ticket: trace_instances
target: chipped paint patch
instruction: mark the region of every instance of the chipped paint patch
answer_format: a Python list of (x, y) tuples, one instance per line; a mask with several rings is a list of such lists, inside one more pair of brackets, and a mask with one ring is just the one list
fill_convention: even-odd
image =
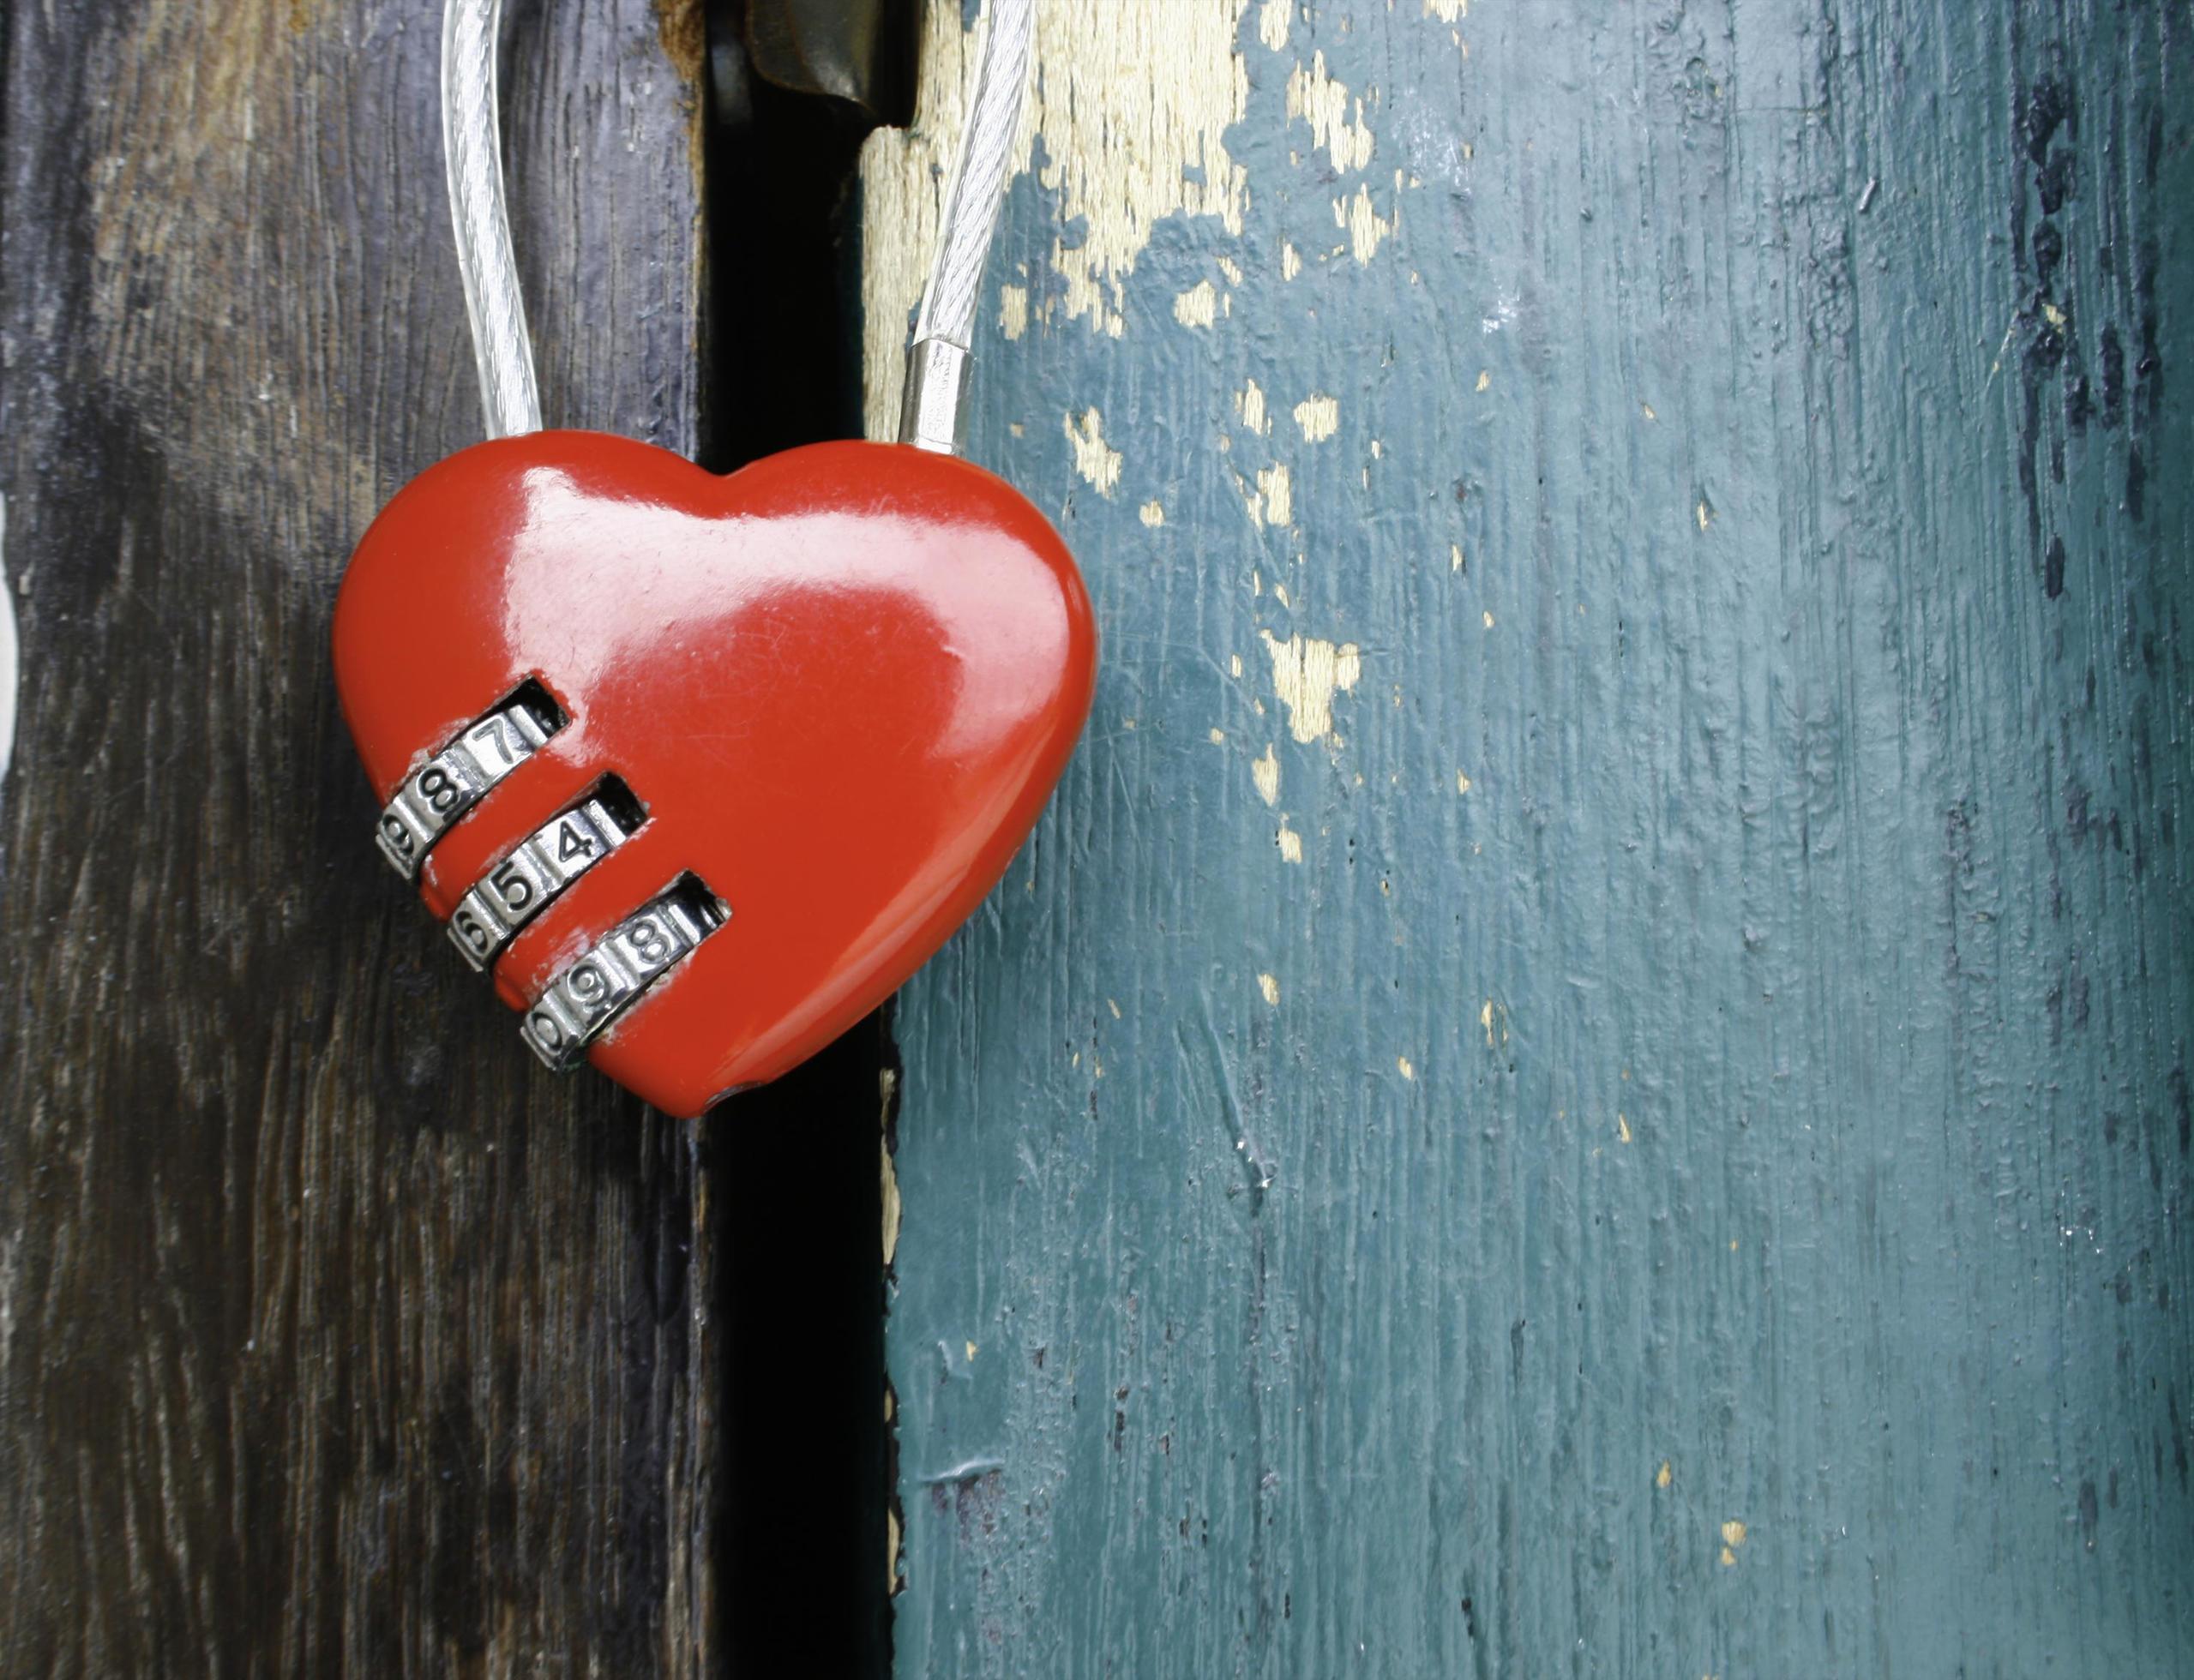
[(1337, 644), (1311, 637), (1292, 636), (1283, 642), (1267, 631), (1259, 632), (1270, 657), (1275, 691), (1288, 711), (1291, 734), (1297, 742), (1307, 744), (1332, 733), (1332, 705), (1335, 693), (1353, 689), (1361, 675), (1361, 652), (1355, 644)]
[(1464, 550), (1459, 543), (1451, 544), (1450, 555), (1451, 573), (1462, 573), (1466, 568), (1466, 561)]
[(879, 1073), (881, 1228), (882, 1263), (887, 1270), (894, 1263), (902, 1221), (902, 1203), (891, 1144), (890, 1120), (896, 1089), (897, 1071), (887, 1068)]
[(1138, 510), (1139, 520), (1145, 527), (1155, 528), (1162, 526), (1165, 521), (1164, 511), (1161, 502), (1154, 499), (1141, 504)]
[(1253, 782), (1259, 796), (1268, 807), (1275, 807), (1279, 795), (1281, 782), (1281, 769), (1274, 747), (1269, 743), (1263, 756), (1253, 761), (1251, 766)]
[(1276, 52), (1284, 49), (1288, 37), (1294, 0), (1264, 0), (1259, 13), (1258, 34), (1260, 42), (1268, 49)]
[[(1073, 231), (1055, 237), (1047, 257), (1060, 285), (1037, 288), (1049, 301), (1038, 318), (1049, 323), (1053, 309), (1115, 338), (1124, 331), (1124, 287), (1157, 224), (1173, 215), (1213, 218), (1230, 234), (1241, 233), (1247, 171), (1227, 153), (1225, 131), (1246, 116), (1248, 76), (1236, 46), (1250, 0), (1181, 7), (1177, 0), (1119, 0), (1097, 7), (1073, 0), (1040, 0), (1035, 74), (1010, 168), (1026, 174), (1043, 141), (1042, 186), (1056, 197), (1056, 226)], [(878, 128), (861, 150), (863, 345), (867, 422), (870, 436), (889, 437), (896, 428), (908, 321), (927, 274), (965, 111), (965, 92), (988, 22), (964, 30), (959, 5), (927, 6), (914, 121), (911, 128)]]
[(1283, 815), (1276, 831), (1276, 843), (1283, 861), (1298, 864), (1302, 862), (1302, 842), (1301, 834), (1289, 826), (1286, 819)]
[(1281, 255), (1281, 277), (1283, 281), (1292, 280), (1301, 273), (1303, 265), (1299, 253), (1292, 243), (1283, 243)]
[(1415, 1069), (1410, 1059), (1406, 1056), (1399, 1056), (1397, 1060), (1398, 1071), (1405, 1081), (1415, 1081)]
[(1331, 438), (1338, 429), (1338, 399), (1331, 395), (1313, 394), (1294, 407), (1293, 417), (1306, 441), (1313, 444)]
[(1333, 200), (1335, 225), (1349, 234), (1349, 249), (1359, 266), (1367, 266), (1383, 242), (1398, 230), (1401, 220), (1398, 197), (1402, 177), (1398, 171), (1395, 179), (1397, 201), (1392, 213), (1384, 219), (1377, 214), (1367, 186), (1360, 186), (1353, 197)]
[(1633, 1136), (1624, 1114), (1618, 1113), (1618, 1142), (1627, 1145), (1633, 1141)]
[(1209, 328), (1214, 325), (1217, 314), (1217, 292), (1212, 283), (1207, 279), (1190, 289), (1176, 295), (1173, 306), (1174, 318), (1182, 326), (1192, 328)]
[(1029, 317), (1029, 302), (1027, 287), (1009, 284), (1001, 286), (1000, 296), (999, 327), (1004, 337), (1009, 340), (1019, 340), (1026, 331)]
[(1375, 140), (1363, 120), (1362, 99), (1351, 96), (1349, 88), (1328, 75), (1322, 50), (1314, 53), (1312, 65), (1307, 69), (1298, 63), (1286, 87), (1286, 108), (1289, 122), (1301, 120), (1310, 127), (1315, 145), (1325, 147), (1336, 171), (1345, 172), (1367, 167), (1373, 155)]
[(1224, 745), (1226, 739), (1225, 732), (1223, 729), (1214, 726), (1208, 730), (1208, 739), (1212, 745)]
[(1291, 472), (1286, 463), (1276, 463), (1270, 467), (1259, 470), (1256, 477), (1257, 498), (1253, 503), (1252, 511), (1264, 524), (1273, 526), (1285, 526), (1292, 522)]
[(1107, 444), (1102, 435), (1102, 419), (1099, 411), (1093, 406), (1085, 412), (1079, 423), (1071, 413), (1064, 419), (1064, 434), (1073, 448), (1077, 471), (1102, 494), (1109, 496), (1118, 482), (1122, 462), (1121, 453)]
[(1459, 795), (1468, 794), (1472, 785), (1471, 780), (1466, 773), (1458, 770), (1456, 776), (1457, 791)]
[(1241, 423), (1246, 429), (1260, 435), (1268, 435), (1271, 424), (1265, 393), (1253, 377), (1235, 397), (1235, 406)]
[(1655, 1486), (1664, 1490), (1670, 1486), (1673, 1479), (1672, 1461), (1663, 1461), (1655, 1478)]
[(1280, 1000), (1280, 988), (1275, 976), (1269, 973), (1259, 973), (1257, 977), (1257, 983), (1261, 995), (1267, 1005), (1277, 1007)]
[(1722, 1541), (1719, 1559), (1723, 1567), (1732, 1567), (1737, 1563), (1737, 1551), (1745, 1545), (1747, 1536), (1747, 1527), (1743, 1521), (1734, 1519), (1723, 1521), (1720, 1529)]

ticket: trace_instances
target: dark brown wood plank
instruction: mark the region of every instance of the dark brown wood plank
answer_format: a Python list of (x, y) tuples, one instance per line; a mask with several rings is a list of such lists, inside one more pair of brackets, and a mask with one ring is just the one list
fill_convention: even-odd
[[(20, 5), (6, 15), (0, 480), (24, 669), (19, 737), (1, 815), (0, 932), (15, 972), (0, 1009), (0, 1632), (10, 1673), (696, 1672), (712, 1658), (709, 1173), (695, 1138), (589, 1076), (559, 1082), (532, 1068), (500, 1007), (370, 853), (371, 807), (329, 687), (326, 627), (344, 555), (382, 501), (414, 471), (478, 436), (479, 416), (446, 221), (436, 106), (436, 0), (249, 5), (153, 0), (133, 6)], [(698, 8), (665, 0), (514, 6), (506, 83), (516, 215), (549, 417), (693, 448), (698, 414)]]

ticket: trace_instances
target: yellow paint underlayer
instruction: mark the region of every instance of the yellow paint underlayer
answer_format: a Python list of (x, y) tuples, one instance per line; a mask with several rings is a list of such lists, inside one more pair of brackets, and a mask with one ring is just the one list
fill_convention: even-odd
[(1173, 308), (1174, 317), (1182, 327), (1208, 328), (1214, 325), (1217, 314), (1217, 293), (1212, 283), (1206, 279), (1192, 288), (1176, 295)]
[(1360, 185), (1353, 197), (1333, 200), (1335, 225), (1349, 234), (1349, 250), (1359, 266), (1367, 266), (1385, 240), (1392, 235), (1400, 225), (1399, 195), (1404, 178), (1398, 171), (1395, 178), (1395, 200), (1392, 212), (1384, 219), (1377, 213), (1367, 186)]
[(1071, 414), (1064, 418), (1064, 433), (1073, 449), (1077, 471), (1102, 494), (1109, 496), (1118, 482), (1122, 463), (1121, 453), (1109, 447), (1102, 435), (1102, 419), (1099, 411), (1092, 406), (1078, 419)]
[(1241, 423), (1246, 429), (1260, 435), (1269, 434), (1271, 422), (1268, 415), (1265, 393), (1255, 380), (1252, 378), (1247, 381), (1244, 390), (1235, 394), (1235, 405)]
[(1313, 394), (1294, 407), (1293, 417), (1306, 441), (1314, 443), (1331, 438), (1338, 428), (1338, 399), (1331, 395)]
[(1288, 711), (1291, 735), (1297, 742), (1307, 744), (1331, 734), (1333, 695), (1353, 689), (1361, 675), (1361, 651), (1355, 644), (1339, 644), (1306, 636), (1292, 636), (1283, 641), (1266, 631), (1259, 631), (1271, 660), (1275, 692)]
[(1344, 172), (1367, 167), (1374, 153), (1374, 138), (1362, 119), (1362, 99), (1352, 99), (1348, 88), (1328, 75), (1321, 50), (1307, 69), (1298, 64), (1290, 76), (1285, 93), (1288, 120), (1305, 122), (1312, 130), (1315, 144), (1325, 148), (1336, 171)]
[[(1247, 176), (1225, 150), (1225, 129), (1245, 116), (1248, 78), (1235, 46), (1250, 0), (1040, 0), (1035, 80), (1015, 146), (1014, 173), (1027, 172), (1039, 135), (1048, 159), (1041, 184), (1055, 197), (1055, 228), (1076, 230), (1071, 247), (1063, 231), (1051, 236), (1049, 283), (1032, 282), (1030, 319), (1048, 326), (1056, 313), (1116, 336), (1124, 329), (1124, 287), (1157, 223), (1173, 214), (1215, 217), (1229, 234), (1240, 234)], [(907, 327), (931, 258), (953, 147), (962, 126), (966, 84), (986, 22), (963, 32), (958, 6), (927, 7), (915, 122), (909, 129), (878, 129), (863, 147), (864, 364), (869, 435), (887, 438), (895, 431)], [(1013, 250), (1012, 261), (1031, 261), (1034, 250)]]

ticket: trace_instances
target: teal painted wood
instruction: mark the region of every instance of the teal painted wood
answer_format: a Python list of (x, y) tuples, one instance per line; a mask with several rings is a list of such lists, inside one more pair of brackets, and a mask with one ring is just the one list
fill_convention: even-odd
[[(2170, 1674), (2194, 1671), (2194, 1251), (2188, 1242), (2189, 505), (2190, 33), (2184, 7), (1852, 0), (1687, 9), (1403, 2), (1290, 11), (1278, 51), (1241, 18), (1247, 107), (1225, 139), (1247, 183), (1241, 234), (1187, 214), (1159, 224), (1127, 283), (1117, 339), (1067, 317), (1053, 266), (1031, 260), (1026, 335), (985, 341), (973, 443), (1060, 519), (1099, 601), (1108, 660), (1090, 737), (1031, 848), (983, 915), (904, 995), (897, 1173), (905, 1207), (890, 1319), (905, 1523), (896, 1661), (912, 1675)], [(1271, 639), (1355, 645), (1361, 669), (1322, 731), (1277, 692)], [(1329, 148), (1289, 114), (1286, 83), (1320, 53), (1372, 138)], [(1079, 235), (1028, 177), (1013, 188), (1000, 267)], [(1109, 494), (1079, 474), (1063, 418), (1096, 406), (1121, 467)], [(1361, 187), (1390, 232), (1360, 265), (1335, 214)], [(1292, 507), (1259, 524), (1236, 483), (1288, 463)], [(1174, 300), (1206, 280), (1223, 301), (1208, 329), (1181, 325)], [(1293, 405), (1336, 396), (1337, 429), (1309, 443)], [(1254, 379), (1274, 420), (1268, 435), (1242, 424), (1235, 397)]]

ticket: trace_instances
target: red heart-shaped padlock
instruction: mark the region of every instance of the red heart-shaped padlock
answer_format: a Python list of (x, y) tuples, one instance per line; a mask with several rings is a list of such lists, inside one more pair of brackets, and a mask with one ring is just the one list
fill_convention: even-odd
[[(1092, 698), (1096, 633), (1080, 574), (1049, 523), (1010, 485), (969, 462), (899, 445), (831, 443), (790, 451), (720, 478), (656, 447), (602, 435), (552, 430), (480, 444), (433, 467), (401, 491), (364, 537), (341, 587), (334, 626), (335, 669), (345, 711), (377, 795), (428, 817), (448, 792), (449, 819), (410, 855), (429, 906), (472, 934), (471, 906), (518, 904), (490, 957), (505, 999), (525, 1011), (536, 1046), (558, 1041), (550, 992), (572, 1025), (600, 983), (604, 1025), (564, 1042), (648, 1101), (682, 1117), (787, 1071), (881, 1003), (969, 915), (1004, 870), (1064, 767)], [(492, 713), (530, 693), (526, 739), (497, 731)], [(664, 923), (628, 920), (676, 886), (689, 906)], [(604, 982), (590, 959), (614, 942), (626, 955)]]

